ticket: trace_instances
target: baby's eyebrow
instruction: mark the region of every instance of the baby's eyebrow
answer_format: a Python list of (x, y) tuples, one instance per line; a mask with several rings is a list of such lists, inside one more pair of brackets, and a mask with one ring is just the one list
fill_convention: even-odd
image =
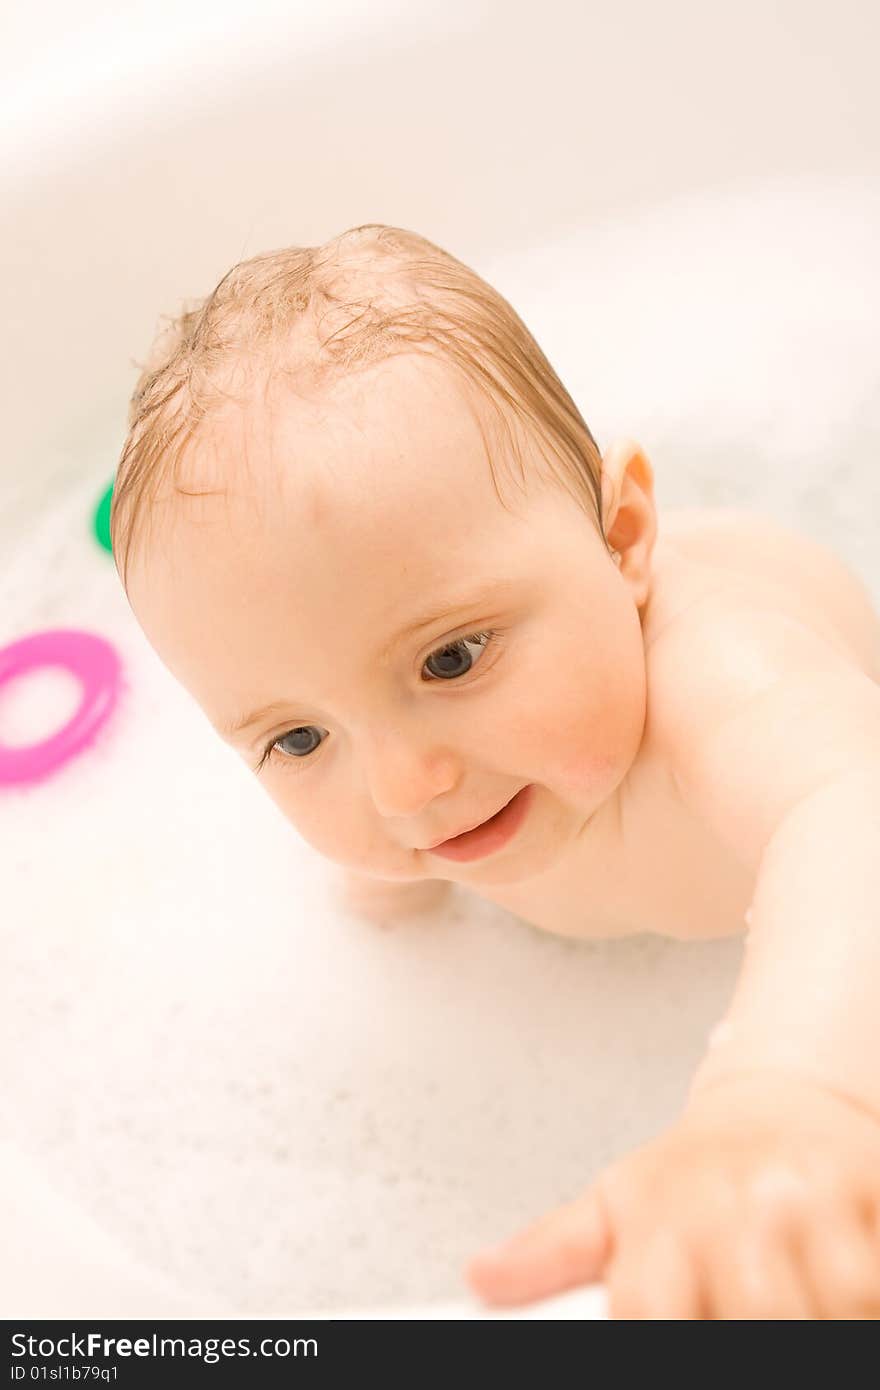
[(230, 738), (262, 722), (272, 714), (279, 713), (291, 703), (278, 701), (265, 706), (248, 715), (240, 716), (233, 722), (216, 726), (222, 737)]
[[(397, 643), (444, 618), (452, 619), (462, 611), (472, 609), (497, 595), (498, 591), (507, 585), (507, 581), (497, 579), (480, 587), (449, 596), (442, 602), (436, 603), (411, 620), (394, 636), (387, 640), (380, 651), (380, 656), (385, 657)], [(266, 720), (270, 716), (288, 709), (295, 701), (291, 699), (274, 701), (246, 715), (239, 716), (230, 723), (216, 726), (222, 737), (231, 738)]]

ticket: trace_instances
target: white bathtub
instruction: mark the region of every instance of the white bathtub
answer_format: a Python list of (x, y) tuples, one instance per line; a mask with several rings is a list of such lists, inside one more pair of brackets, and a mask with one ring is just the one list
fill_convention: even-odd
[[(2, 1097), (0, 1144), (0, 1311), (6, 1317), (479, 1316), (460, 1276), (468, 1256), (581, 1189), (604, 1164), (672, 1119), (735, 979), (739, 940), (683, 945), (645, 936), (618, 943), (571, 943), (546, 937), (484, 902), (459, 897), (450, 916), (384, 933), (345, 918), (331, 901), (330, 876), (161, 667), (133, 621), (109, 556), (91, 537), (91, 516), (115, 469), (128, 394), (160, 316), (210, 289), (235, 260), (287, 243), (314, 243), (358, 222), (382, 221), (415, 228), (473, 265), (511, 299), (557, 366), (603, 449), (618, 431), (641, 438), (655, 465), (658, 506), (730, 503), (766, 511), (836, 546), (880, 600), (876, 537), (880, 397), (875, 337), (880, 301), (880, 109), (872, 65), (878, 34), (873, 5), (673, 6), (282, 4), (186, 6), (151, 3), (116, 14), (44, 4), (18, 17), (4, 56), (4, 454), (0, 464), (0, 646), (45, 627), (84, 627), (117, 645), (129, 685), (96, 745), (38, 787), (0, 790)], [(73, 682), (50, 670), (0, 690), (0, 739), (26, 744), (62, 725), (76, 700)], [(596, 1288), (516, 1316), (602, 1316)]]

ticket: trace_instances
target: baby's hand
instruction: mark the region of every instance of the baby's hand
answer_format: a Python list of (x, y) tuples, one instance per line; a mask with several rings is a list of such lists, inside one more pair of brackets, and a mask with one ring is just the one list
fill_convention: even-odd
[(476, 1256), (466, 1274), (475, 1291), (491, 1304), (520, 1304), (601, 1279), (606, 1283), (611, 1318), (841, 1319), (880, 1318), (880, 1120), (837, 1094), (800, 1077), (754, 1073), (720, 1081), (693, 1097), (678, 1125), (610, 1166), (581, 1197), (552, 1211), (500, 1249)]
[(376, 879), (351, 871), (346, 873), (341, 884), (340, 901), (343, 909), (378, 925), (387, 926), (402, 919), (431, 912), (446, 903), (452, 884), (448, 881), (431, 879), (412, 881), (391, 881)]

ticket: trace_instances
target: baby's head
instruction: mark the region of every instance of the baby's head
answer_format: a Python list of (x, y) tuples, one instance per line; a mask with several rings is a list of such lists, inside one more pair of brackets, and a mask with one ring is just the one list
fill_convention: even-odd
[[(476, 274), (424, 238), (400, 229), (367, 225), (319, 247), (285, 249), (237, 265), (199, 306), (183, 314), (158, 341), (132, 398), (127, 439), (114, 484), (111, 525), (114, 556), (134, 613), (161, 660), (250, 767), (301, 835), (326, 858), (385, 879), (449, 878), (475, 887), (513, 883), (548, 868), (618, 788), (639, 749), (645, 718), (645, 672), (640, 613), (650, 593), (650, 560), (656, 529), (651, 468), (638, 446), (622, 441), (602, 458), (583, 419), (533, 338), (508, 303)], [(461, 864), (426, 849), (489, 817), (532, 783), (530, 815), (509, 847)]]

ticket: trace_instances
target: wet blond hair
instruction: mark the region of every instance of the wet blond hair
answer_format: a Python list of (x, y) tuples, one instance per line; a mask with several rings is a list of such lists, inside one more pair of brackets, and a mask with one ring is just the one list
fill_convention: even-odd
[[(522, 454), (509, 421), (512, 412), (536, 441), (553, 477), (595, 521), (602, 539), (600, 450), (572, 399), (521, 318), (495, 289), (459, 260), (415, 232), (380, 224), (368, 224), (348, 230), (319, 247), (290, 247), (257, 255), (234, 266), (209, 295), (186, 308), (157, 336), (130, 400), (127, 434), (114, 481), (110, 520), (112, 552), (124, 586), (139, 526), (169, 475), (180, 495), (200, 495), (179, 485), (177, 468), (187, 446), (208, 414), (234, 397), (229, 384), (243, 366), (262, 373), (264, 383), (282, 372), (315, 392), (346, 375), (403, 352), (427, 352), (459, 369), (493, 411), (525, 478)], [(500, 499), (494, 453), (480, 424), (494, 483)]]

